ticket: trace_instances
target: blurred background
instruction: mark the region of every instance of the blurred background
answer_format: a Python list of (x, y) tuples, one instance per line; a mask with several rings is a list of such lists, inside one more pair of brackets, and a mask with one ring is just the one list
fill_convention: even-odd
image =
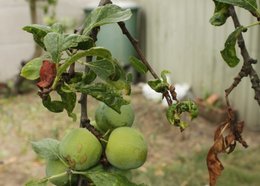
[[(131, 8), (133, 15), (131, 20), (127, 21), (127, 26), (132, 34), (139, 40), (148, 60), (157, 73), (168, 69), (171, 73), (169, 78), (173, 84), (179, 85), (183, 99), (191, 98), (197, 100), (200, 108), (200, 117), (192, 122), (186, 131), (181, 133), (167, 123), (164, 112), (165, 108), (160, 102), (157, 95), (152, 96), (145, 83), (138, 83), (146, 79), (152, 79), (149, 75), (145, 78), (133, 71), (135, 78), (133, 105), (136, 111), (135, 125), (142, 131), (149, 142), (150, 151), (147, 163), (141, 168), (133, 172), (133, 179), (140, 183), (144, 182), (149, 185), (183, 185), (207, 185), (207, 170), (205, 160), (207, 151), (212, 143), (214, 131), (217, 125), (225, 116), (223, 104), (224, 89), (230, 86), (242, 63), (236, 68), (230, 68), (224, 63), (219, 51), (223, 49), (225, 40), (234, 28), (232, 21), (228, 18), (226, 26), (214, 27), (208, 22), (214, 11), (214, 3), (210, 0), (165, 0), (161, 1), (151, 0), (137, 0), (133, 1), (119, 0), (113, 2), (124, 8)], [(67, 129), (79, 125), (74, 123), (64, 114), (58, 114), (50, 113), (43, 107), (35, 89), (27, 82), (19, 84), (20, 80), (17, 76), (23, 63), (40, 54), (38, 47), (34, 44), (32, 36), (21, 29), (31, 23), (50, 24), (57, 21), (62, 22), (70, 33), (81, 25), (85, 18), (97, 5), (100, 1), (86, 0), (52, 0), (48, 2), (44, 0), (0, 0), (0, 65), (0, 167), (0, 185), (7, 186), (14, 186), (23, 185), (30, 177), (44, 177), (44, 162), (33, 153), (30, 147), (29, 141), (47, 137), (53, 137), (60, 138)], [(260, 168), (259, 148), (260, 139), (259, 135), (260, 127), (260, 109), (256, 102), (249, 78), (245, 78), (231, 95), (231, 103), (237, 111), (238, 117), (246, 122), (246, 129), (244, 136), (250, 147), (246, 150), (239, 146), (233, 154), (221, 157), (226, 168), (220, 180), (218, 185), (246, 185), (257, 186), (260, 182), (259, 174)], [(98, 45), (104, 46), (110, 49), (115, 57), (119, 59), (124, 65), (128, 66), (128, 55), (136, 55), (133, 49), (116, 25), (102, 27), (98, 39)], [(260, 59), (260, 27), (254, 27), (244, 34), (248, 50), (253, 58)], [(237, 10), (242, 25), (247, 25), (255, 21), (249, 13), (241, 9)], [(94, 100), (90, 100), (90, 114), (93, 118), (94, 111), (98, 103)], [(260, 63), (255, 66), (257, 72), (260, 72)], [(14, 88), (16, 93), (23, 93), (11, 97)], [(18, 83), (20, 88), (15, 87)]]

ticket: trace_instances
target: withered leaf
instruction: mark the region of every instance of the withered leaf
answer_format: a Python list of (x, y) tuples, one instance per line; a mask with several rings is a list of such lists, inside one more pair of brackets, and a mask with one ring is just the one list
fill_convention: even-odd
[[(246, 143), (241, 136), (241, 134), (243, 130), (244, 122), (235, 123), (229, 122), (231, 121), (228, 121), (221, 123), (216, 130), (214, 136), (214, 143), (210, 149), (207, 156), (207, 163), (209, 175), (209, 182), (210, 186), (215, 186), (216, 184), (217, 179), (220, 175), (224, 167), (218, 157), (219, 152), (220, 153), (229, 153), (233, 152), (236, 146), (236, 141), (239, 141), (244, 147), (248, 147)], [(228, 134), (224, 136), (224, 132), (228, 129)]]
[(56, 67), (56, 65), (50, 61), (48, 60), (44, 60), (40, 70), (40, 82), (37, 83), (37, 86), (42, 89), (45, 88), (49, 88), (52, 84), (55, 78), (57, 72)]

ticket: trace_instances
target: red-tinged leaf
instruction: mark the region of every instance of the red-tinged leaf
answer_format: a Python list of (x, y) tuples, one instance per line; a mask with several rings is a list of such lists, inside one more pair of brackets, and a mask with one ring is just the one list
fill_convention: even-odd
[(50, 61), (46, 60), (44, 60), (40, 70), (40, 82), (37, 83), (37, 86), (42, 89), (45, 88), (49, 88), (52, 84), (56, 76), (57, 71), (56, 69), (56, 65)]

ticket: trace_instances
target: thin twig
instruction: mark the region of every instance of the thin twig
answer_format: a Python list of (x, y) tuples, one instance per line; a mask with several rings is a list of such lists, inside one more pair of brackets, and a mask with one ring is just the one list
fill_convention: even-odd
[(118, 22), (118, 26), (119, 25), (121, 29), (123, 34), (126, 35), (126, 36), (129, 40), (135, 49), (141, 60), (146, 67), (147, 65), (148, 70), (150, 71), (152, 75), (155, 79), (159, 79), (159, 77), (148, 62), (145, 57), (140, 48), (138, 44), (138, 41), (134, 38), (133, 37), (130, 33), (126, 27), (124, 22)]
[[(129, 40), (136, 51), (142, 62), (148, 69), (152, 75), (155, 79), (159, 79), (159, 77), (153, 69), (149, 63), (146, 59), (145, 56), (140, 48), (138, 44), (138, 42), (130, 33), (126, 27), (125, 23), (123, 22), (118, 22), (119, 27), (121, 28), (122, 32), (128, 39)], [(172, 105), (173, 102), (172, 99), (177, 101), (176, 95), (175, 89), (172, 88), (172, 91), (168, 90), (164, 93), (163, 92), (163, 97), (165, 97), (169, 106)], [(170, 86), (173, 87), (173, 85)], [(168, 88), (170, 89), (170, 87)]]

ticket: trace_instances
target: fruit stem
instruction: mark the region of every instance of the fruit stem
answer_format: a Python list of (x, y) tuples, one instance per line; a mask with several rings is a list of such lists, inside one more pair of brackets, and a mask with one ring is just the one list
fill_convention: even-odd
[(58, 178), (64, 176), (68, 174), (67, 171), (62, 173), (46, 178), (49, 180)]
[(100, 141), (107, 143), (108, 143), (108, 141), (102, 138), (100, 138)]
[(107, 136), (110, 132), (111, 130), (110, 129), (106, 131), (106, 133), (101, 137), (103, 138)]

